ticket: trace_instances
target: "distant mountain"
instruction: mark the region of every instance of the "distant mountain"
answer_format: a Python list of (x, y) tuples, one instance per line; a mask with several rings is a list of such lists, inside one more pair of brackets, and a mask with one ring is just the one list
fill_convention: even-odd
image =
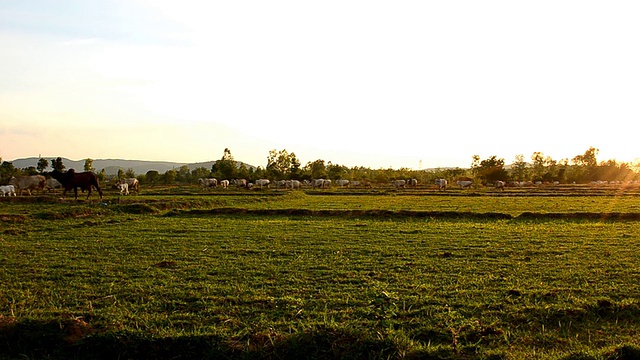
[[(162, 174), (171, 169), (178, 169), (185, 165), (191, 170), (201, 167), (209, 169), (217, 162), (217, 160), (205, 162), (191, 163), (184, 163), (160, 161), (126, 160), (122, 159), (93, 159), (93, 166), (98, 172), (105, 168), (105, 172), (109, 175), (117, 174), (119, 169), (126, 171), (131, 168), (136, 175), (144, 174), (150, 170), (155, 170)], [(36, 167), (39, 160), (39, 157), (30, 157), (17, 159), (10, 161), (15, 168), (21, 168)], [(73, 160), (66, 158), (61, 158), (66, 169), (73, 169), (80, 172), (84, 169), (85, 159), (79, 160)], [(248, 168), (256, 168), (248, 164), (237, 161), (239, 167), (243, 164)], [(51, 164), (52, 160), (58, 157), (43, 157)], [(51, 166), (46, 171), (52, 171)]]

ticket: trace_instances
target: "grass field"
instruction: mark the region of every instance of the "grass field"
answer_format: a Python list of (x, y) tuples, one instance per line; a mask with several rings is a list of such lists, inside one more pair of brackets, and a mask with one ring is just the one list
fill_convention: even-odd
[(623, 359), (640, 357), (640, 254), (640, 197), (633, 192), (483, 193), (364, 192), (360, 193), (255, 191), (202, 194), (196, 189), (155, 189), (121, 199), (111, 192), (103, 201), (62, 201), (52, 196), (0, 200), (0, 358), (278, 358), (541, 359)]

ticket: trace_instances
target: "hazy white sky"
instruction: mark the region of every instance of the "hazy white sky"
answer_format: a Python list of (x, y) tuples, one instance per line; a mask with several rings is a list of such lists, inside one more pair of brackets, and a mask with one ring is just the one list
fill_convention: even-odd
[(582, 154), (592, 145), (600, 150), (598, 160), (633, 161), (640, 157), (638, 141), (640, 107), (640, 1), (348, 1), (286, 1), (0, 0), (0, 158), (7, 160), (31, 156), (83, 158), (115, 158), (193, 162), (220, 159), (226, 147), (237, 160), (264, 167), (270, 149), (293, 151), (303, 164), (319, 159), (336, 164), (382, 168), (469, 167), (474, 153), (485, 159), (495, 154), (510, 164), (518, 153), (528, 158), (537, 150), (557, 160)]

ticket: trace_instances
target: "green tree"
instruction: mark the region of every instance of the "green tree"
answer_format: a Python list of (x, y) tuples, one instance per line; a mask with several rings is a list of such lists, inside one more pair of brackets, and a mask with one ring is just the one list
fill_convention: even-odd
[(26, 168), (21, 169), (20, 173), (23, 175), (37, 175), (38, 173), (37, 169), (35, 167), (31, 166)]
[(178, 170), (176, 180), (181, 183), (190, 183), (191, 177), (191, 173), (189, 167), (186, 165), (182, 165)]
[(116, 177), (118, 180), (122, 180), (125, 179), (125, 173), (123, 169), (119, 168), (117, 172)]
[(532, 163), (533, 181), (542, 181), (545, 171), (545, 158), (543, 152), (534, 152), (531, 157)]
[(38, 161), (36, 168), (39, 173), (42, 173), (48, 168), (49, 164), (48, 160), (47, 160), (44, 158), (40, 158)]
[(312, 162), (308, 162), (305, 166), (305, 171), (306, 171), (310, 174), (311, 178), (315, 179), (322, 178), (326, 178), (327, 174), (326, 170), (325, 161), (320, 159), (319, 159)]
[(266, 170), (269, 178), (276, 179), (289, 179), (300, 176), (300, 163), (294, 152), (290, 153), (285, 149), (278, 152), (275, 149), (270, 151), (267, 160), (267, 165)]
[(327, 165), (327, 174), (328, 178), (332, 180), (343, 179), (345, 178), (348, 171), (346, 167), (341, 165), (333, 164), (330, 161)]
[(91, 172), (95, 172), (95, 168), (93, 166), (93, 159), (88, 158), (86, 159), (85, 160), (84, 167), (84, 171)]
[(515, 159), (512, 165), (512, 179), (519, 181), (523, 181), (528, 179), (528, 173), (527, 164), (524, 160), (524, 155), (520, 154), (516, 155)]
[(587, 182), (592, 180), (596, 180), (596, 173), (597, 161), (596, 157), (599, 151), (599, 150), (591, 146), (583, 155), (578, 155), (573, 158), (572, 161), (573, 164), (571, 177), (574, 181), (579, 182)]
[(105, 181), (107, 177), (106, 171), (103, 167), (96, 175), (97, 177), (99, 182), (101, 182), (101, 183)]
[(135, 172), (132, 168), (128, 168), (125, 173), (126, 178), (135, 178), (136, 176)]
[(158, 171), (156, 170), (150, 170), (145, 174), (146, 176), (146, 181), (150, 184), (154, 185), (158, 183), (160, 180), (160, 175)]
[(489, 158), (481, 161), (477, 167), (477, 177), (481, 180), (483, 184), (493, 183), (498, 180), (504, 180), (508, 178), (508, 174), (504, 168), (504, 159), (499, 159), (494, 155)]
[(237, 168), (237, 164), (234, 158), (231, 153), (231, 150), (225, 147), (222, 158), (216, 162), (212, 168), (212, 173), (220, 179), (226, 179), (230, 180), (236, 177)]
[(177, 171), (173, 169), (165, 172), (162, 176), (162, 183), (168, 185), (170, 185), (175, 184), (177, 176)]
[(251, 178), (251, 176), (252, 170), (247, 167), (246, 164), (242, 163), (241, 163), (237, 170), (235, 178), (243, 179), (247, 179)]
[(0, 179), (2, 182), (2, 184), (6, 184), (12, 176), (14, 176), (18, 175), (19, 171), (14, 166), (11, 162), (5, 162), (7, 161), (0, 163)]
[(197, 167), (191, 171), (191, 177), (194, 181), (200, 178), (209, 178), (211, 174), (210, 170), (209, 170), (204, 167)]
[(52, 168), (60, 172), (63, 172), (66, 167), (64, 165), (61, 157), (59, 157), (55, 159), (52, 159), (51, 164)]

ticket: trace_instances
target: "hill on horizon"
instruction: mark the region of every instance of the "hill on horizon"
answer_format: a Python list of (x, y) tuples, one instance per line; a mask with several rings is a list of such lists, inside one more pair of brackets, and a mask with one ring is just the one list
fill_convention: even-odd
[[(189, 163), (162, 161), (129, 160), (121, 159), (93, 159), (93, 166), (98, 172), (105, 168), (106, 175), (116, 175), (119, 169), (125, 171), (132, 169), (136, 175), (144, 174), (151, 170), (155, 170), (160, 173), (164, 173), (169, 170), (176, 169), (176, 170), (185, 165), (191, 170), (201, 167), (209, 169), (219, 160), (214, 160), (205, 162)], [(11, 161), (6, 161), (12, 163), (15, 168), (21, 168), (36, 167), (40, 157), (29, 157), (27, 158), (22, 158)], [(63, 163), (66, 169), (73, 169), (80, 172), (84, 169), (85, 159), (79, 160), (72, 160), (67, 158), (61, 157)], [(238, 166), (244, 164), (249, 168), (255, 168), (254, 166), (238, 161), (237, 162)], [(49, 161), (49, 164), (58, 157), (42, 157)], [(51, 171), (52, 169), (50, 165), (45, 171)]]

